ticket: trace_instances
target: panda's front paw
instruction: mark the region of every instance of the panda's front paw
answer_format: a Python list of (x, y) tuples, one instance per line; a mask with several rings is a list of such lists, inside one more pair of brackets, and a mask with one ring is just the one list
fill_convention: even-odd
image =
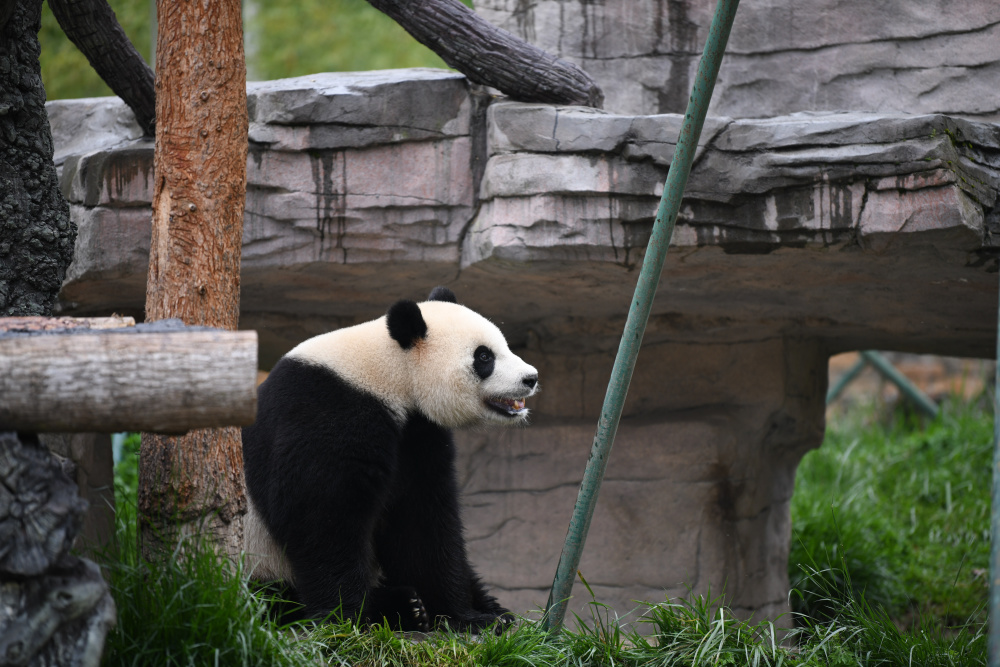
[(424, 632), (429, 632), (431, 628), (431, 624), (429, 615), (422, 601), (414, 592), (413, 596), (409, 599), (411, 615), (411, 619), (417, 631)]
[(395, 586), (374, 589), (370, 595), (370, 604), (366, 605), (366, 617), (369, 622), (379, 623), (384, 619), (392, 625), (403, 631), (412, 631), (429, 632), (431, 628), (430, 618), (421, 598), (414, 588), (407, 586)]

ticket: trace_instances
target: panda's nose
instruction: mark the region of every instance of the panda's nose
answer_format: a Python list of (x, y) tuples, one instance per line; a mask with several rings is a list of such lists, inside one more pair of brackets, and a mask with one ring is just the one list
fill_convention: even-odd
[(532, 374), (534, 375), (525, 376), (522, 380), (523, 385), (529, 389), (533, 389), (537, 382), (538, 377), (537, 374)]

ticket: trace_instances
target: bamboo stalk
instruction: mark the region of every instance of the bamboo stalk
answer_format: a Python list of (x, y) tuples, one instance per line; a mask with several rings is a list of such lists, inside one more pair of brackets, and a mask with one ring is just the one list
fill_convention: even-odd
[(545, 625), (549, 631), (558, 630), (562, 625), (571, 591), (605, 471), (633, 371), (682, 198), (737, 8), (740, 0), (719, 0), (710, 29), (659, 206), (610, 380), (592, 448), (546, 607)]

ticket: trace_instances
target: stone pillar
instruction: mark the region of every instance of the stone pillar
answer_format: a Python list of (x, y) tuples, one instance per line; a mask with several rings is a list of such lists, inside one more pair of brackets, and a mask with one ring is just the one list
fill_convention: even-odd
[[(728, 603), (742, 613), (774, 618), (788, 610), (787, 560), (790, 540), (789, 506), (796, 467), (804, 453), (822, 443), (827, 354), (815, 343), (778, 337), (730, 344), (660, 343), (642, 349), (580, 567), (599, 601), (613, 606), (620, 616), (635, 608), (634, 600), (658, 601), (688, 593), (724, 592)], [(535, 401), (535, 423), (525, 430), (463, 434), (459, 447), (468, 542), (472, 561), (501, 602), (519, 614), (544, 606), (588, 456), (613, 359), (613, 353), (574, 354), (523, 350), (518, 353), (539, 368), (543, 391)], [(570, 609), (589, 619), (587, 590), (577, 583)]]
[(80, 497), (87, 501), (88, 507), (78, 534), (76, 546), (89, 552), (94, 548), (106, 545), (114, 535), (115, 519), (114, 462), (110, 435), (105, 433), (65, 433), (61, 434), (39, 434), (40, 442), (62, 461), (65, 473), (77, 484)]

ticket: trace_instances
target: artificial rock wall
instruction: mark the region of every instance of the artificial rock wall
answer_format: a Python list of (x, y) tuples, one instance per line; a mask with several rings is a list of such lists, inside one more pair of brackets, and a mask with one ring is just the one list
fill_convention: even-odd
[[(1000, 120), (1000, 99), (984, 92), (1000, 89), (1000, 63), (996, 46), (1000, 41), (1000, 5), (990, 0), (972, 0), (958, 4), (944, 0), (884, 0), (858, 3), (841, 0), (745, 0), (740, 4), (709, 113), (739, 117), (771, 117), (801, 111), (846, 109), (863, 111), (952, 114), (985, 120)], [(712, 0), (475, 0), (476, 10), (490, 21), (556, 55), (581, 65), (605, 90), (607, 109), (628, 114), (683, 113), (716, 3)]]

